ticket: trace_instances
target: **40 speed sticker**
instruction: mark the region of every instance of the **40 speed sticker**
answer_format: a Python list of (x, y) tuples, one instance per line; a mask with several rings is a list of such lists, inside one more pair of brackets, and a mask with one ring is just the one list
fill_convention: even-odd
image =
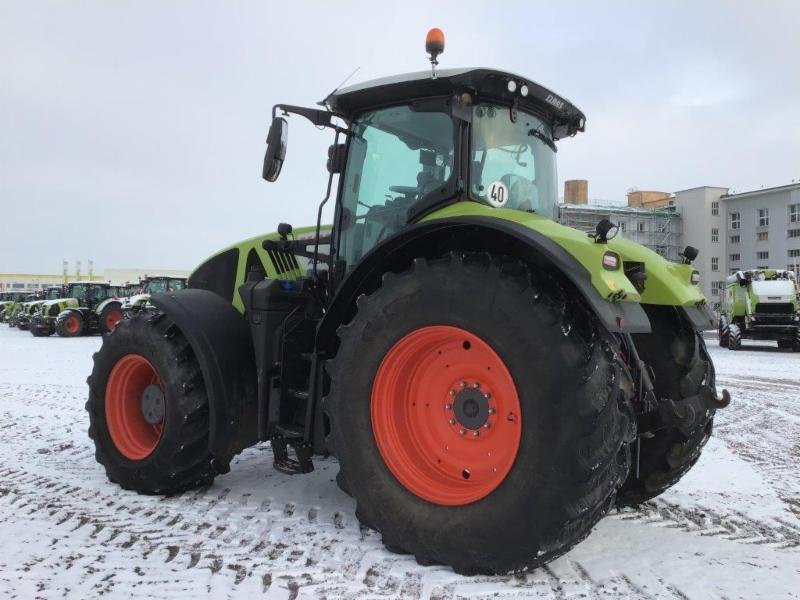
[(508, 200), (508, 189), (506, 185), (499, 180), (491, 183), (487, 189), (486, 200), (493, 206), (499, 208), (504, 206)]

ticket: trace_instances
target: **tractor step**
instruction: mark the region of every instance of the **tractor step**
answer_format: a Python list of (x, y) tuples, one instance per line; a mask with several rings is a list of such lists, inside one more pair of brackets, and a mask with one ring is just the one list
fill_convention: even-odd
[[(314, 469), (312, 458), (313, 450), (313, 446), (310, 442), (306, 442), (301, 439), (296, 439), (288, 438), (276, 432), (270, 440), (274, 457), (273, 467), (278, 471), (289, 475), (304, 474), (312, 472)], [(290, 457), (289, 448), (291, 447), (294, 452), (294, 457)]]

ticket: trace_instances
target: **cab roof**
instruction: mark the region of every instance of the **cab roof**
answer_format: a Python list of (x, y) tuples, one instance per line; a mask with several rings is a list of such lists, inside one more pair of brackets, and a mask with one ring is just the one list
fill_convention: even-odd
[[(332, 112), (349, 120), (362, 111), (423, 98), (446, 96), (468, 92), (472, 93), (476, 102), (488, 100), (511, 106), (515, 104), (521, 109), (535, 114), (551, 124), (555, 139), (571, 136), (584, 130), (586, 116), (568, 100), (535, 82), (516, 74), (489, 68), (438, 69), (435, 80), (429, 71), (408, 73), (372, 80), (335, 90), (323, 102)], [(509, 92), (508, 85), (512, 79), (516, 84), (515, 92)], [(520, 92), (523, 85), (528, 87), (528, 96), (522, 96)]]

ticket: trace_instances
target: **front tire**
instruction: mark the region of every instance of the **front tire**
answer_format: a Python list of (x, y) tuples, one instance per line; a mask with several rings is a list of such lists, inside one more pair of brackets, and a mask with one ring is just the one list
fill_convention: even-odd
[[(714, 381), (707, 381), (706, 376), (709, 372), (708, 358), (702, 336), (698, 334), (684, 321), (673, 307), (649, 306), (648, 310), (652, 331), (648, 334), (636, 334), (632, 336), (640, 357), (653, 370), (655, 394), (659, 399), (668, 398), (676, 401), (697, 394), (703, 385), (713, 385)], [(665, 426), (659, 420), (653, 422), (659, 413), (646, 414), (641, 417), (640, 430), (649, 430), (640, 438), (639, 453), (639, 478), (633, 470), (619, 495), (618, 504), (634, 506), (659, 495), (679, 481), (697, 461), (712, 432), (715, 410), (708, 410), (703, 418), (699, 418), (691, 432), (682, 432), (674, 427)]]
[(742, 345), (742, 339), (741, 330), (739, 326), (735, 324), (731, 324), (729, 327), (728, 342), (728, 348), (731, 350), (740, 350)]
[(106, 334), (111, 333), (117, 326), (123, 317), (123, 312), (121, 308), (121, 304), (113, 301), (103, 308), (99, 317), (99, 322), (101, 333)]
[(90, 420), (89, 437), (94, 440), (97, 461), (104, 466), (109, 479), (125, 488), (148, 494), (171, 494), (211, 483), (218, 471), (209, 449), (209, 404), (201, 372), (193, 351), (176, 325), (162, 314), (138, 316), (121, 322), (114, 332), (104, 338), (102, 347), (94, 357), (94, 368), (88, 381), (90, 392), (86, 406)]
[(381, 288), (359, 300), (356, 317), (339, 331), (341, 344), (335, 359), (327, 364), (332, 386), (324, 406), (331, 423), (330, 445), (340, 462), (339, 482), (356, 500), (359, 521), (380, 531), (388, 548), (414, 554), (419, 562), (450, 564), (459, 573), (503, 573), (533, 568), (557, 557), (584, 538), (610, 507), (630, 467), (629, 441), (636, 435), (629, 404), (631, 382), (612, 338), (602, 332), (594, 316), (566, 294), (557, 281), (538, 272), (533, 274), (519, 264), (502, 266), (488, 257), (451, 255), (430, 263), (418, 258), (411, 269), (400, 274), (385, 274)]
[(76, 310), (68, 310), (59, 314), (56, 320), (56, 333), (61, 337), (77, 337), (83, 335), (85, 324), (83, 316), (81, 312)]

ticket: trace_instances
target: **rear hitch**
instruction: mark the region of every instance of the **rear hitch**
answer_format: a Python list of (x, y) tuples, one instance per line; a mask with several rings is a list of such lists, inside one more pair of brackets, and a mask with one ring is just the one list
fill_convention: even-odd
[(664, 398), (659, 401), (659, 413), (664, 422), (674, 426), (681, 430), (684, 434), (689, 435), (694, 428), (696, 421), (709, 410), (716, 410), (725, 408), (730, 404), (731, 398), (727, 389), (723, 389), (721, 397), (717, 397), (715, 390), (707, 385), (703, 385), (696, 395), (685, 398), (679, 401), (674, 401), (668, 398)]

